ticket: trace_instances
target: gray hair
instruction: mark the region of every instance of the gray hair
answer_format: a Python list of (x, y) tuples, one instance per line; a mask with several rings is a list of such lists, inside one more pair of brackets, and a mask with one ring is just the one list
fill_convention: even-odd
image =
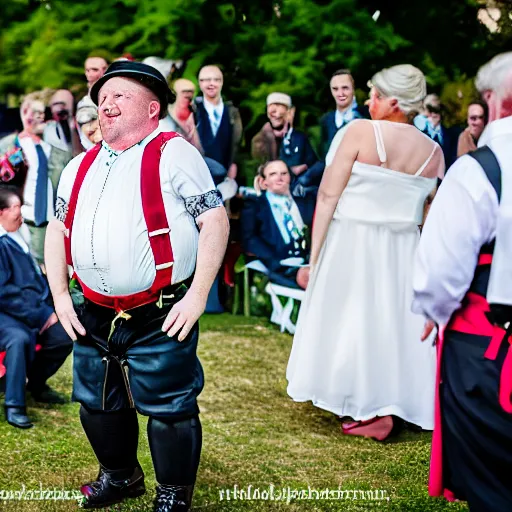
[(479, 92), (482, 93), (486, 91), (495, 91), (499, 93), (503, 92), (507, 85), (507, 79), (512, 77), (512, 52), (505, 52), (497, 55), (479, 69), (475, 82), (476, 87)]
[(385, 96), (395, 98), (401, 111), (408, 116), (420, 111), (422, 104), (427, 92), (425, 76), (420, 69), (408, 64), (403, 64), (384, 69), (373, 76), (371, 80), (371, 85), (375, 87)]

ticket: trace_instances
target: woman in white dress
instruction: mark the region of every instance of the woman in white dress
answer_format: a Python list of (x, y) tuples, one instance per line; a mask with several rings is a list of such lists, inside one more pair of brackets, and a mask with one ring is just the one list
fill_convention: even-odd
[(425, 213), (435, 193), (437, 177), (444, 174), (444, 161), (441, 148), (411, 124), (426, 93), (425, 78), (421, 71), (411, 65), (400, 65), (379, 72), (372, 79), (370, 110), (372, 121), (358, 120), (350, 124), (331, 165), (325, 171), (318, 195), (313, 231), (310, 281), (302, 306), (287, 370), (288, 394), (296, 401), (311, 401), (316, 406), (355, 421), (341, 425), (345, 434), (363, 435), (382, 440), (391, 433), (399, 418), (428, 430), (433, 428), (435, 364), (435, 349), (432, 343), (420, 343), (425, 319), (411, 312), (413, 261)]

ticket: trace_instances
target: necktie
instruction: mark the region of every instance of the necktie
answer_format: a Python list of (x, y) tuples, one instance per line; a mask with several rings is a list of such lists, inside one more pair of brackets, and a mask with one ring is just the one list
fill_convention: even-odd
[(47, 221), (48, 195), (48, 161), (41, 144), (36, 144), (36, 149), (39, 163), (37, 175), (36, 186), (34, 210), (34, 221), (37, 227), (43, 224)]
[(220, 115), (217, 109), (214, 109), (213, 113), (213, 117), (212, 130), (214, 137), (216, 136), (220, 123)]
[(284, 223), (290, 239), (290, 241), (293, 245), (293, 256), (299, 256), (301, 253), (303, 237), (296, 224), (291, 213), (291, 208), (292, 206), (291, 201), (286, 201), (285, 205), (284, 214)]

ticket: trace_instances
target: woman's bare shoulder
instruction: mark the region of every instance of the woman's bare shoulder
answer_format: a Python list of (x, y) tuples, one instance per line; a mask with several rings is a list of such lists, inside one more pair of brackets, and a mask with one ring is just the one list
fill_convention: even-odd
[(362, 119), (356, 119), (351, 122), (347, 127), (345, 136), (350, 134), (351, 137), (357, 137), (362, 135), (372, 130), (373, 132), (372, 124), (372, 120)]

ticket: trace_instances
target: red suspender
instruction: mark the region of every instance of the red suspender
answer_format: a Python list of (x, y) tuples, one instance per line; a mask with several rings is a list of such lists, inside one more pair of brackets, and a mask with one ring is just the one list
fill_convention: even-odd
[(142, 206), (148, 232), (149, 239), (156, 267), (156, 276), (150, 291), (154, 293), (171, 284), (172, 272), (172, 266), (174, 261), (170, 238), (170, 231), (165, 210), (161, 188), (160, 169), (160, 161), (162, 152), (166, 142), (177, 136), (176, 132), (161, 133), (146, 146), (142, 159), (141, 176), (141, 186)]
[[(160, 168), (160, 159), (165, 145), (169, 140), (180, 135), (174, 132), (165, 132), (158, 135), (148, 143), (143, 153), (141, 168), (141, 189), (142, 207), (156, 268), (156, 273), (154, 281), (150, 289), (128, 296), (117, 297), (100, 294), (90, 289), (77, 277), (82, 287), (85, 297), (94, 302), (103, 306), (112, 308), (118, 311), (130, 309), (157, 300), (160, 290), (171, 284), (172, 274), (172, 268), (174, 260), (170, 239), (170, 228), (168, 223), (161, 189)], [(87, 152), (79, 168), (72, 191), (65, 223), (69, 235), (65, 239), (67, 263), (72, 265), (71, 250), (71, 244), (72, 228), (79, 192), (88, 171), (101, 148), (101, 143)]]
[(72, 266), (71, 247), (71, 239), (73, 223), (79, 192), (87, 173), (98, 154), (101, 148), (101, 143), (98, 143), (86, 153), (79, 167), (77, 175), (74, 182), (69, 202), (67, 215), (64, 223), (67, 230), (64, 242), (65, 243), (66, 257), (67, 264)]

